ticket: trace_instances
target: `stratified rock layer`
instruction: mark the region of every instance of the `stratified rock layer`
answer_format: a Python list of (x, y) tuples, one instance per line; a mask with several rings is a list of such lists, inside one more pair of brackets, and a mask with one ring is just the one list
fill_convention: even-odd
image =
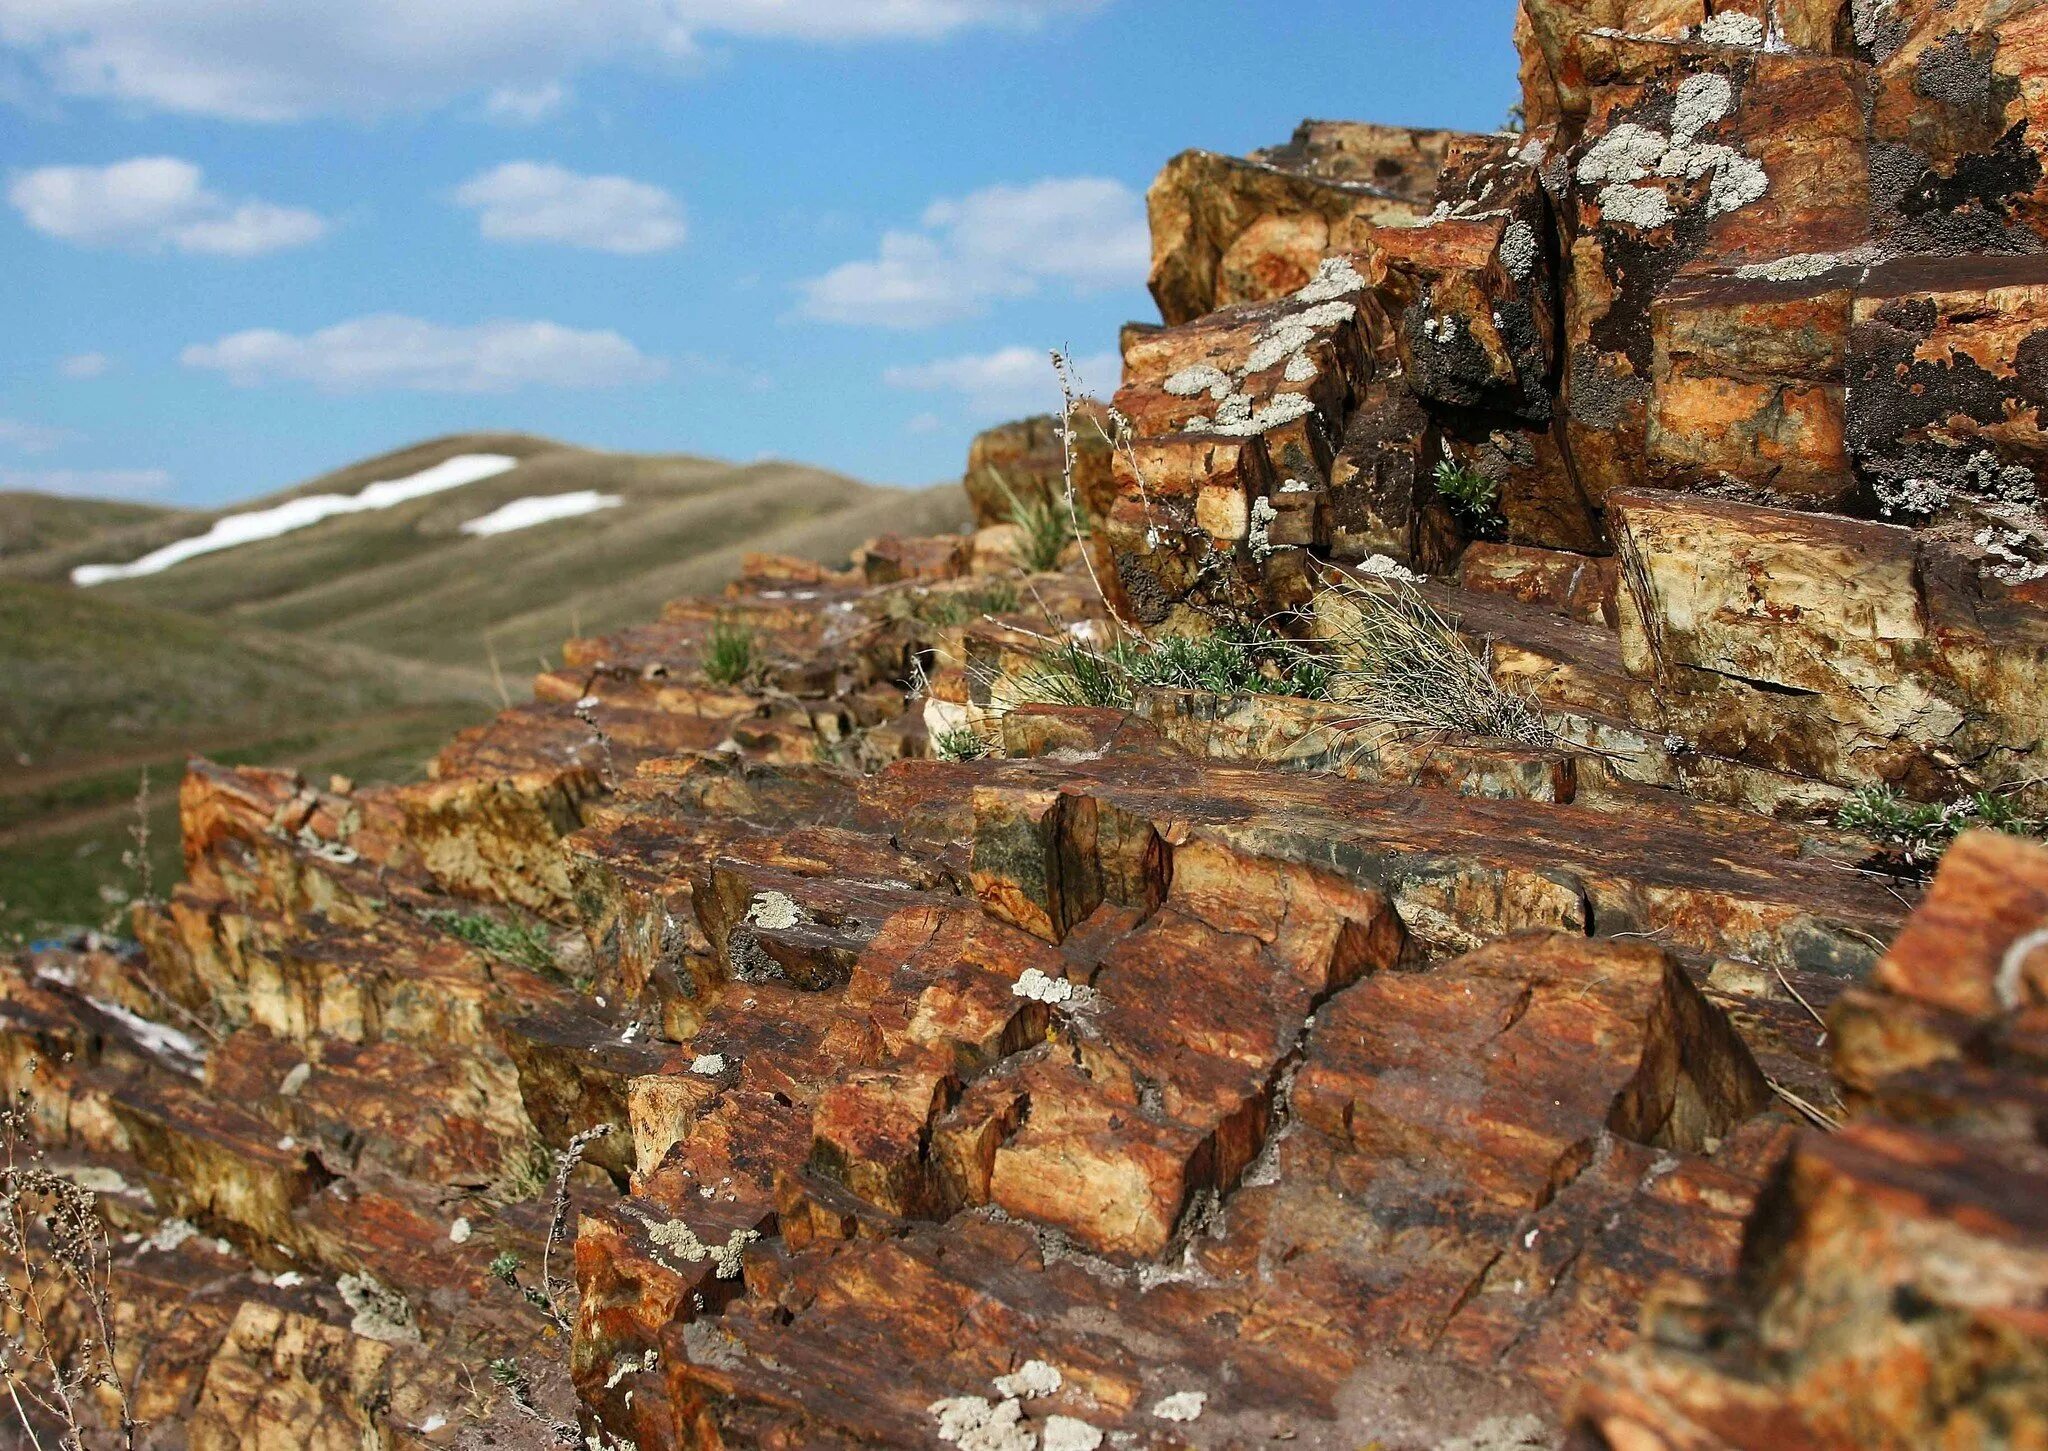
[[(2042, 165), (2048, 5), (1775, 2), (1762, 14), (1675, 0), (1525, 0), (1519, 20), (1526, 132), (1491, 137), (1318, 122), (1249, 161), (1187, 153), (1153, 187), (1154, 289), (1166, 325), (1127, 327), (1115, 402), (992, 430), (969, 458), (978, 534), (872, 540), (849, 570), (752, 558), (726, 595), (566, 649), (524, 705), (452, 741), (424, 783), (366, 788), (196, 763), (181, 793), (187, 880), (134, 917), (138, 947), (43, 948), (0, 975), (0, 1082), (24, 1096), (52, 1162), (97, 1189), (116, 1241), (110, 1300), (147, 1446), (496, 1446), (564, 1436), (598, 1450), (952, 1445), (974, 1451), (1251, 1446), (1726, 1448), (2048, 1445), (2048, 1223), (2043, 1222), (2048, 850), (1992, 833), (1963, 836), (1928, 889), (1832, 819), (1858, 790), (1952, 811), (1980, 791), (2039, 816), (2048, 718)], [(1392, 589), (1430, 610), (1543, 725), (1516, 738), (1365, 728), (1357, 699), (1133, 686), (1073, 705), (1044, 672), (1110, 640), (1269, 629), (1326, 647)], [(1020, 574), (1032, 511), (1088, 527), (1052, 571)]]

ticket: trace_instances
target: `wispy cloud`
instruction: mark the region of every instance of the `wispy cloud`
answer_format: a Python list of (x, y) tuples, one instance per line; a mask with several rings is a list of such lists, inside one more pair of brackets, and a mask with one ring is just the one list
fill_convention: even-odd
[(836, 43), (938, 39), (969, 28), (1033, 25), (1057, 14), (1091, 9), (1104, 0), (574, 0), (435, 0), (427, 8), (415, 0), (9, 0), (0, 9), (0, 43), (14, 48), (44, 83), (60, 93), (111, 98), (169, 111), (256, 122), (284, 122), (322, 113), (369, 114), (426, 109), (470, 94), (534, 100), (584, 67), (609, 62), (689, 58), (707, 36)]
[(161, 250), (244, 258), (310, 244), (326, 233), (328, 223), (314, 211), (255, 200), (233, 202), (206, 188), (201, 167), (174, 157), (141, 157), (105, 166), (50, 166), (18, 173), (9, 181), (8, 200), (29, 226), (44, 234), (81, 245)]
[[(1058, 380), (1047, 349), (1014, 346), (988, 353), (962, 355), (923, 364), (885, 369), (884, 380), (891, 387), (913, 391), (954, 393), (964, 399), (968, 411), (977, 418), (1005, 418), (1057, 409), (1062, 399)], [(1102, 397), (1115, 390), (1121, 363), (1114, 354), (1104, 353), (1073, 359), (1071, 369), (1079, 386)]]
[(162, 469), (93, 470), (32, 470), (0, 469), (0, 490), (88, 497), (133, 499), (159, 496), (169, 490), (173, 482), (172, 474)]
[(57, 365), (58, 375), (71, 380), (92, 380), (104, 375), (112, 368), (112, 361), (105, 353), (88, 352), (64, 357)]
[(485, 98), (484, 113), (487, 119), (506, 125), (534, 125), (560, 112), (569, 102), (571, 91), (561, 81), (549, 80), (530, 85), (507, 85), (496, 88)]
[(43, 453), (54, 449), (73, 438), (68, 431), (6, 418), (0, 418), (0, 446), (26, 453)]
[(849, 262), (801, 284), (801, 315), (817, 321), (907, 329), (920, 328), (980, 315), (995, 298), (1029, 296), (1051, 281), (1084, 291), (1142, 283), (1149, 263), (1150, 242), (1140, 197), (1120, 182), (1099, 178), (1054, 178), (1022, 186), (994, 186), (960, 199), (935, 201), (923, 213), (920, 230), (895, 230), (885, 234), (873, 259)]
[(248, 330), (184, 349), (179, 358), (186, 367), (219, 372), (238, 387), (297, 381), (330, 392), (397, 390), (436, 393), (501, 393), (536, 385), (575, 390), (605, 388), (648, 382), (666, 373), (666, 363), (647, 355), (616, 331), (577, 329), (546, 321), (496, 321), (470, 326), (447, 326), (403, 315), (383, 314), (349, 320), (304, 336), (271, 329)]
[(627, 255), (641, 255), (672, 249), (686, 240), (687, 228), (681, 203), (661, 187), (621, 176), (583, 175), (553, 164), (520, 161), (504, 163), (469, 180), (453, 193), (457, 204), (477, 212), (482, 236), (495, 241), (557, 244)]

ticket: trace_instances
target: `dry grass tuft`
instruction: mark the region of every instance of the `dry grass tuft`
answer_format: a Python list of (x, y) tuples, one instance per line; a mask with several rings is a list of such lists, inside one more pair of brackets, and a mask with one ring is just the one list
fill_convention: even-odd
[(1317, 658), (1328, 669), (1327, 697), (1357, 713), (1346, 729), (1360, 734), (1381, 733), (1391, 736), (1460, 733), (1497, 737), (1540, 747), (1556, 746), (1560, 740), (1533, 699), (1502, 686), (1490, 672), (1490, 648), (1472, 649), (1455, 627), (1410, 585), (1397, 582), (1385, 587), (1368, 587), (1345, 579), (1330, 584), (1316, 611), (1326, 630), (1325, 652)]

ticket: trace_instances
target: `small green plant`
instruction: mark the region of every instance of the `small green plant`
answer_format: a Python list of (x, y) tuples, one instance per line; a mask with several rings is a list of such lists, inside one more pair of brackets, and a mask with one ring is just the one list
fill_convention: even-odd
[(1202, 637), (1167, 636), (1156, 640), (1127, 639), (1101, 650), (1069, 638), (1047, 654), (1016, 682), (1017, 702), (1130, 708), (1137, 690), (1146, 687), (1197, 691), (1227, 699), (1256, 693), (1322, 698), (1331, 678), (1328, 666), (1310, 651), (1263, 628), (1230, 627)]
[(1004, 580), (995, 580), (964, 590), (924, 592), (914, 597), (908, 606), (911, 616), (942, 628), (963, 625), (986, 616), (998, 616), (1016, 612), (1022, 601), (1016, 585)]
[(973, 729), (964, 726), (937, 732), (931, 739), (932, 755), (939, 760), (964, 761), (986, 758), (994, 753), (993, 746)]
[(1837, 810), (1836, 827), (1871, 838), (1878, 843), (1883, 864), (1908, 873), (1924, 873), (1936, 865), (1957, 836), (1968, 829), (1989, 829), (2022, 836), (2041, 837), (2048, 828), (2048, 821), (2024, 816), (2007, 795), (1981, 791), (1944, 804), (1911, 801), (1889, 785), (1862, 788)]
[(1048, 572), (1056, 568), (1069, 543), (1077, 537), (1072, 511), (1064, 502), (1048, 497), (1021, 498), (997, 471), (992, 468), (987, 470), (1009, 503), (1009, 521), (1020, 529), (1019, 564), (1028, 573)]
[(750, 678), (760, 665), (754, 633), (730, 618), (721, 617), (713, 625), (707, 638), (702, 667), (704, 675), (715, 684), (738, 685)]
[(1495, 481), (1445, 458), (1438, 463), (1434, 477), (1437, 491), (1463, 522), (1474, 528), (1484, 528), (1495, 520), (1500, 488)]
[(420, 914), (424, 919), (442, 928), (466, 943), (507, 961), (541, 972), (552, 971), (556, 966), (555, 957), (545, 929), (540, 925), (504, 920), (487, 914), (446, 909), (430, 909)]

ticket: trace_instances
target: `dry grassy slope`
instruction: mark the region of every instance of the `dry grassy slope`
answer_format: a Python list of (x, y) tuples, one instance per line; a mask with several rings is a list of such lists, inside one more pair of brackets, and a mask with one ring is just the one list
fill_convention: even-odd
[[(790, 553), (838, 564), (864, 539), (883, 532), (934, 533), (959, 527), (969, 514), (961, 490), (891, 491), (798, 465), (596, 453), (521, 434), (474, 434), (438, 439), (353, 465), (230, 511), (180, 512), (71, 500), (0, 496), (0, 556), (0, 938), (101, 920), (135, 884), (123, 862), (143, 770), (155, 781), (153, 858), (161, 875), (175, 871), (173, 787), (186, 752), (385, 780), (412, 776), (453, 730), (497, 708), (489, 662), (494, 653), (513, 696), (565, 636), (650, 619), (669, 597), (718, 591), (751, 549)], [(384, 511), (331, 519), (306, 530), (191, 560), (158, 575), (81, 590), (67, 584), (76, 564), (127, 560), (203, 530), (217, 517), (308, 493), (352, 493), (375, 481), (404, 477), (460, 453), (507, 453), (523, 461), (508, 473)], [(588, 489), (624, 496), (620, 508), (479, 540), (459, 526), (514, 499)]]
[[(256, 507), (308, 492), (352, 492), (375, 480), (404, 476), (459, 453), (503, 452), (524, 461), (503, 475), (383, 511), (331, 519), (304, 531), (195, 559), (154, 576), (99, 586), (92, 593), (469, 668), (482, 668), (493, 649), (510, 674), (524, 671), (574, 629), (602, 629), (649, 617), (669, 596), (717, 589), (747, 550), (784, 551), (838, 563), (866, 537), (889, 530), (926, 532), (957, 527), (967, 515), (958, 489), (915, 492), (874, 488), (822, 470), (776, 462), (739, 466), (690, 457), (601, 454), (519, 434), (448, 437), (359, 464), (241, 508)], [(175, 524), (148, 523), (0, 567), (0, 575), (61, 580), (78, 563), (127, 559), (205, 526), (215, 515), (195, 515)], [(585, 489), (620, 495), (626, 503), (613, 510), (482, 539), (461, 534), (460, 525), (514, 499)]]
[(65, 497), (23, 492), (0, 492), (0, 561), (59, 550), (117, 531), (173, 525), (191, 516), (185, 511), (141, 503)]

